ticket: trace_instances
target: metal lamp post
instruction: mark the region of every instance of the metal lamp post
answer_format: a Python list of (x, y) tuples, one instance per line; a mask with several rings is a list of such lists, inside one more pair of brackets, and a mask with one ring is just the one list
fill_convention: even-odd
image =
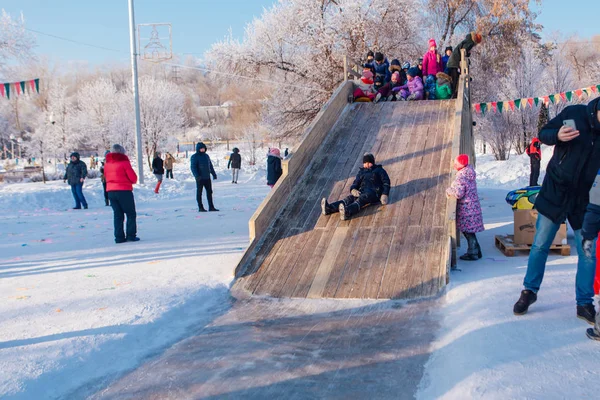
[(144, 184), (143, 166), (142, 143), (141, 135), (140, 118), (139, 93), (138, 81), (137, 60), (135, 29), (134, 4), (133, 0), (129, 0), (129, 16), (130, 38), (131, 61), (132, 65), (132, 73), (133, 89), (135, 112), (136, 144), (138, 171), (138, 179), (140, 184)]

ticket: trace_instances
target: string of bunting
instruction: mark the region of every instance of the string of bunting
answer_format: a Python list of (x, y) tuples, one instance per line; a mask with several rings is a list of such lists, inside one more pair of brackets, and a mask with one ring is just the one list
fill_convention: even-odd
[(25, 94), (27, 92), (32, 93), (34, 92), (39, 93), (39, 84), (40, 78), (24, 81), (9, 83), (0, 83), (0, 96), (9, 99), (11, 95), (18, 96)]
[(484, 115), (488, 112), (501, 113), (508, 110), (513, 111), (523, 109), (536, 107), (541, 103), (548, 105), (549, 103), (558, 104), (561, 102), (571, 102), (575, 94), (581, 101), (584, 95), (591, 96), (591, 95), (600, 93), (600, 84), (584, 88), (541, 97), (534, 97), (517, 99), (508, 101), (496, 102), (478, 103), (473, 106), (476, 113)]

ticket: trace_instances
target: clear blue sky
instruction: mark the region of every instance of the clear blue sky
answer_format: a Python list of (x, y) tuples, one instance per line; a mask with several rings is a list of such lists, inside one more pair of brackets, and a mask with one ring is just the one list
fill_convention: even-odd
[[(176, 54), (190, 53), (200, 58), (211, 44), (227, 35), (230, 27), (235, 37), (242, 37), (245, 25), (255, 17), (260, 16), (264, 7), (271, 6), (275, 0), (135, 0), (136, 23), (169, 22), (173, 24), (173, 49)], [(118, 49), (127, 52), (129, 48), (128, 13), (127, 0), (3, 0), (0, 6), (13, 15), (23, 11), (27, 22), (27, 27), (35, 30), (105, 47)], [(569, 3), (564, 0), (543, 0), (542, 12), (538, 20), (545, 26), (545, 33), (560, 30), (565, 33), (577, 33), (585, 38), (600, 33), (599, 22), (600, 0), (573, 0)], [(66, 61), (79, 61), (86, 60), (93, 65), (118, 61), (127, 62), (127, 53), (122, 54), (86, 47), (37, 34), (37, 54), (50, 56), (55, 59)]]

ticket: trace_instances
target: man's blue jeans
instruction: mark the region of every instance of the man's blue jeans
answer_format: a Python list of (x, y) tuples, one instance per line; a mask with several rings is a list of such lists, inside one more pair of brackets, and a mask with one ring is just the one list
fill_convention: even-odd
[(81, 204), (82, 205), (87, 208), (88, 206), (87, 202), (83, 194), (82, 188), (84, 184), (80, 183), (76, 185), (71, 185), (72, 191), (73, 196), (76, 203), (75, 208), (81, 208)]
[[(541, 214), (538, 214), (536, 226), (536, 232), (528, 261), (527, 271), (524, 280), (524, 288), (537, 293), (540, 288), (543, 279), (545, 268), (550, 246), (560, 226)], [(581, 230), (574, 230), (576, 246), (578, 254), (578, 259), (576, 279), (576, 299), (577, 305), (593, 304), (593, 298), (594, 294), (593, 285), (595, 276), (596, 262), (595, 252), (596, 240), (594, 241), (592, 257), (586, 257), (582, 248), (582, 241)]]

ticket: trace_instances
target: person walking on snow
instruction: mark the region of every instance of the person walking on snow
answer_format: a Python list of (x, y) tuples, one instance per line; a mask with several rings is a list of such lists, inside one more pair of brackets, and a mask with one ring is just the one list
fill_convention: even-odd
[(215, 172), (210, 158), (206, 152), (207, 148), (205, 144), (201, 142), (196, 144), (196, 152), (190, 159), (190, 163), (191, 171), (196, 181), (196, 196), (199, 212), (206, 212), (202, 202), (202, 193), (204, 188), (206, 189), (209, 211), (220, 211), (214, 207), (212, 193), (213, 195), (212, 187), (211, 174), (214, 180), (217, 180), (217, 176)]
[(239, 178), (239, 173), (241, 166), (241, 155), (239, 154), (239, 150), (236, 146), (236, 148), (233, 148), (233, 152), (230, 156), (228, 164), (228, 169), (231, 168), (232, 170), (232, 184), (237, 184), (238, 176)]
[(164, 162), (164, 167), (166, 170), (166, 178), (169, 179), (173, 179), (173, 172), (174, 158), (170, 153), (166, 153), (165, 159)]
[(73, 152), (70, 156), (70, 162), (67, 167), (63, 179), (66, 182), (70, 185), (75, 202), (75, 207), (72, 209), (81, 209), (83, 204), (84, 209), (88, 209), (88, 204), (83, 194), (82, 190), (84, 181), (87, 176), (87, 167), (85, 162), (81, 161), (79, 153)]
[(363, 167), (359, 169), (354, 181), (350, 188), (350, 195), (342, 200), (329, 204), (326, 198), (321, 199), (321, 205), (322, 215), (327, 215), (339, 212), (341, 220), (345, 220), (349, 219), (365, 207), (380, 202), (383, 206), (388, 204), (390, 188), (390, 180), (388, 175), (381, 165), (375, 165), (375, 156), (367, 152), (363, 157)]
[(534, 137), (529, 145), (526, 150), (526, 154), (530, 157), (530, 175), (529, 186), (538, 186), (538, 179), (540, 174), (541, 154), (541, 143), (538, 138)]
[(535, 207), (539, 214), (536, 223), (536, 231), (531, 249), (521, 294), (513, 309), (515, 316), (527, 313), (529, 306), (535, 302), (543, 279), (550, 246), (561, 224), (567, 219), (574, 231), (578, 260), (575, 286), (576, 292), (577, 317), (593, 325), (596, 321), (593, 301), (594, 293), (593, 286), (596, 266), (595, 247), (595, 238), (587, 237), (592, 241), (591, 252), (584, 251), (582, 229), (586, 209), (590, 201), (590, 192), (600, 166), (600, 98), (596, 98), (587, 105), (574, 105), (566, 107), (562, 112), (543, 127), (538, 135), (541, 142), (554, 148), (553, 156), (548, 164), (545, 177), (535, 203)]
[(447, 196), (456, 198), (457, 202), (456, 221), (458, 230), (463, 233), (467, 241), (468, 247), (467, 253), (459, 257), (461, 260), (470, 261), (475, 261), (482, 258), (481, 248), (475, 234), (484, 231), (484, 226), (482, 216), (482, 212), (477, 191), (476, 178), (476, 171), (469, 162), (469, 157), (465, 154), (461, 154), (455, 159), (454, 168), (458, 171), (455, 179), (446, 192)]
[(273, 188), (276, 183), (282, 174), (281, 157), (279, 148), (271, 148), (268, 154), (267, 161), (267, 185)]
[(157, 195), (159, 192), (159, 190), (163, 180), (164, 170), (164, 165), (160, 152), (156, 152), (155, 156), (153, 160), (152, 165), (153, 173), (157, 179), (157, 183), (155, 187), (154, 191)]
[[(115, 144), (105, 158), (105, 172), (108, 195), (113, 211), (115, 244), (123, 243), (127, 241), (133, 242), (141, 240), (137, 236), (136, 213), (135, 203), (133, 193), (133, 186), (137, 181), (137, 176), (131, 165), (130, 161), (125, 154), (125, 150), (120, 144)], [(124, 233), (124, 226), (125, 216), (127, 217), (126, 229)]]

